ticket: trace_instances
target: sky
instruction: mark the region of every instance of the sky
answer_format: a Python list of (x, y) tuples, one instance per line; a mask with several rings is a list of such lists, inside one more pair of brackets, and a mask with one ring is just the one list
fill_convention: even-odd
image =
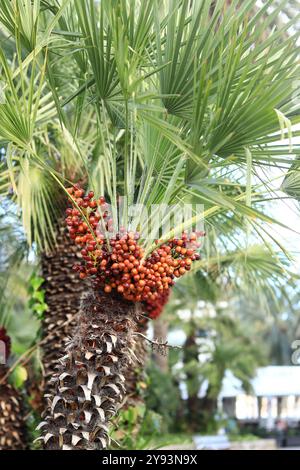
[[(279, 200), (273, 203), (272, 212), (270, 215), (283, 224), (289, 227), (289, 229), (279, 226), (273, 226), (271, 232), (274, 236), (282, 242), (285, 248), (287, 248), (290, 253), (294, 255), (295, 259), (294, 265), (297, 272), (300, 273), (300, 202), (298, 202), (293, 199), (287, 199), (283, 200)], [(273, 184), (272, 184), (273, 188), (278, 191), (278, 196), (285, 196), (287, 195), (278, 190), (283, 182), (284, 174), (282, 170), (276, 169), (272, 171)], [(300, 137), (293, 137), (293, 144), (300, 144)], [(288, 140), (286, 138), (279, 143), (288, 144)], [(293, 127), (293, 130), (300, 130), (300, 125)]]

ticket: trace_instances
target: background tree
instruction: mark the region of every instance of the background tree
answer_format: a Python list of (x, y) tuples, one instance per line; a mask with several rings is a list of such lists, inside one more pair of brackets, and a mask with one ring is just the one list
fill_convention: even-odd
[[(219, 423), (216, 420), (218, 409), (218, 399), (226, 371), (230, 370), (242, 383), (247, 392), (251, 391), (250, 382), (256, 368), (269, 355), (265, 345), (265, 339), (255, 327), (255, 316), (246, 311), (240, 311), (245, 304), (255, 305), (258, 313), (260, 305), (265, 317), (266, 307), (271, 298), (275, 298), (276, 289), (285, 284), (287, 266), (281, 264), (276, 253), (271, 254), (263, 246), (249, 246), (243, 251), (230, 252), (219, 256), (216, 264), (213, 258), (197, 262), (203, 265), (202, 270), (189, 275), (176, 284), (168, 311), (172, 313), (172, 307), (183, 323), (186, 333), (181, 360), (182, 367), (179, 373), (187, 387), (187, 416), (192, 430), (210, 432), (215, 431)], [(247, 287), (252, 286), (251, 291)]]
[[(22, 392), (16, 386), (18, 381), (24, 382), (26, 373), (25, 369), (17, 368), (12, 375), (10, 369), (15, 354), (20, 354), (27, 348), (34, 336), (35, 323), (28, 311), (23, 311), (26, 297), (26, 280), (29, 276), (32, 268), (26, 261), (27, 246), (24, 237), (17, 224), (15, 214), (10, 212), (10, 207), (6, 204), (5, 209), (0, 211), (0, 231), (1, 235), (0, 260), (0, 378), (0, 450), (24, 450), (27, 446), (26, 421), (25, 417), (26, 413)], [(23, 328), (18, 329), (22, 323)]]

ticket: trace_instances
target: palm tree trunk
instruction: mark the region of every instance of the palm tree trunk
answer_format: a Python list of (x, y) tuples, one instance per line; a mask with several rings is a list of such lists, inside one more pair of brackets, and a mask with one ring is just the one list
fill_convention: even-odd
[[(199, 430), (199, 424), (201, 417), (201, 401), (198, 395), (198, 385), (200, 386), (198, 377), (198, 373), (197, 369), (193, 370), (189, 370), (186, 374), (187, 386), (188, 390), (187, 409), (189, 422), (189, 426), (192, 431), (196, 431)], [(196, 335), (195, 326), (193, 322), (190, 326), (190, 330), (189, 334), (186, 339), (184, 346), (184, 356), (183, 360), (184, 364), (188, 365), (192, 361), (198, 362), (198, 346), (196, 340)]]
[(66, 345), (73, 333), (74, 327), (76, 324), (76, 318), (79, 308), (81, 295), (87, 288), (86, 283), (79, 279), (77, 274), (72, 270), (72, 266), (78, 261), (79, 254), (77, 249), (64, 227), (64, 222), (60, 221), (58, 227), (57, 232), (56, 247), (49, 253), (41, 253), (42, 274), (45, 280), (43, 287), (46, 291), (45, 298), (48, 308), (42, 323), (42, 332), (43, 338), (48, 338), (43, 344), (43, 362), (46, 393), (50, 393), (52, 385), (51, 378), (57, 367), (59, 358), (63, 355)]
[(26, 429), (23, 410), (22, 407), (22, 400), (18, 391), (8, 383), (4, 378), (8, 369), (4, 365), (0, 365), (0, 450), (25, 450), (26, 446)]
[(106, 448), (109, 442), (108, 433), (108, 428), (111, 418), (115, 415), (123, 400), (126, 391), (124, 373), (134, 361), (134, 338), (138, 317), (138, 309), (136, 304), (126, 301), (116, 294), (108, 295), (101, 292), (89, 292), (83, 296), (80, 312), (78, 316), (78, 327), (73, 339), (67, 346), (65, 356), (60, 359), (61, 365), (56, 377), (55, 394), (50, 398), (46, 418), (39, 426), (42, 431), (42, 438), (45, 449), (78, 450), (76, 449), (98, 450)]
[(214, 429), (217, 430), (217, 424), (215, 421), (215, 415), (217, 411), (218, 407), (218, 403), (217, 396), (213, 396), (211, 393), (211, 388), (209, 385), (205, 397), (199, 399), (199, 406), (201, 410), (200, 417), (198, 425), (200, 431), (204, 432), (208, 432), (209, 428), (210, 430)]
[[(153, 325), (154, 330), (153, 334), (155, 340), (158, 340), (163, 343), (166, 342), (168, 333), (168, 322), (164, 319), (162, 317), (158, 317), (158, 318), (154, 320)], [(164, 352), (153, 350), (153, 357), (154, 361), (157, 366), (162, 372), (167, 373), (168, 371), (168, 349), (166, 348)]]

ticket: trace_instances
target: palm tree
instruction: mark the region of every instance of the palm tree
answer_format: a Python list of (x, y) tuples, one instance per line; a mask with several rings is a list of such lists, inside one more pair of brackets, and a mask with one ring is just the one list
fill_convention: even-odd
[(13, 315), (17, 312), (19, 316), (23, 314), (28, 321), (21, 308), (24, 307), (23, 297), (24, 277), (26, 278), (26, 266), (22, 263), (27, 251), (25, 241), (15, 224), (15, 217), (10, 213), (9, 206), (5, 205), (5, 212), (0, 209), (0, 230), (2, 243), (0, 250), (0, 354), (0, 450), (22, 450), (27, 447), (26, 438), (26, 425), (24, 405), (22, 395), (18, 389), (9, 381), (10, 377), (9, 373), (11, 345), (11, 338), (8, 332), (14, 336), (14, 345), (16, 346), (18, 342), (16, 335), (16, 329), (13, 324)]
[[(175, 225), (173, 230), (159, 230), (157, 238), (166, 242), (205, 217), (208, 228), (212, 227), (220, 239), (232, 224), (243, 228), (245, 218), (252, 229), (265, 237), (265, 223), (274, 221), (259, 208), (267, 197), (271, 197), (269, 182), (257, 172), (258, 167), (288, 166), (290, 146), (277, 144), (281, 134), (280, 125), (284, 128), (298, 121), (298, 107), (292, 103), (297, 68), (294, 62), (297, 36), (283, 37), (291, 22), (262, 40), (261, 35), (273, 18), (264, 16), (270, 1), (249, 20), (255, 0), (241, 4), (236, 0), (226, 9), (222, 0), (211, 10), (211, 2), (172, 1), (156, 2), (91, 1), (63, 0), (59, 2), (2, 2), (1, 23), (16, 41), (17, 63), (16, 68), (1, 54), (5, 102), (0, 109), (0, 133), (3, 144), (7, 144), (5, 165), (16, 189), (25, 175), (32, 182), (43, 176), (46, 189), (50, 180), (65, 192), (70, 176), (62, 175), (49, 146), (49, 123), (58, 121), (69, 137), (76, 161), (92, 161), (92, 165), (85, 165), (84, 179), (98, 196), (105, 196), (116, 212), (119, 194), (125, 195), (124, 224), (127, 231), (133, 226), (143, 228), (142, 212), (134, 216), (130, 212), (133, 202), (149, 209), (152, 204), (172, 205), (189, 202), (205, 204), (204, 215), (195, 210), (185, 225)], [(123, 398), (124, 371), (128, 370), (137, 320), (136, 304), (115, 293), (114, 286), (110, 293), (94, 292), (86, 294), (82, 302), (77, 333), (68, 347), (68, 356), (64, 358), (50, 412), (42, 426), (45, 445), (50, 448), (104, 448), (107, 444), (107, 425)], [(36, 238), (46, 239), (52, 222), (46, 215), (52, 202), (45, 189), (46, 203), (28, 207), (22, 193), (18, 192), (28, 230), (34, 225)], [(80, 128), (95, 117), (96, 145), (81, 146)], [(157, 247), (153, 241), (142, 237), (138, 243), (146, 261)], [(257, 173), (258, 184), (250, 176)], [(247, 181), (241, 185), (243, 174)]]
[[(264, 340), (259, 335), (253, 324), (257, 315), (248, 312), (248, 322), (244, 320), (245, 312), (240, 312), (245, 304), (255, 305), (256, 313), (262, 305), (264, 318), (268, 309), (266, 303), (275, 297), (276, 291), (280, 285), (285, 285), (288, 272), (287, 262), (275, 253), (267, 250), (264, 246), (254, 245), (241, 250), (231, 252), (198, 262), (194, 267), (194, 272), (186, 277), (176, 285), (168, 310), (176, 312), (189, 309), (191, 317), (186, 324), (187, 337), (183, 348), (183, 369), (188, 392), (187, 405), (187, 414), (191, 428), (195, 431), (211, 431), (216, 425), (214, 417), (218, 409), (217, 404), (226, 370), (230, 370), (234, 375), (240, 379), (246, 392), (250, 390), (250, 381), (257, 366), (267, 352), (264, 347)], [(199, 398), (199, 391), (204, 382), (208, 383), (204, 397)], [(221, 301), (227, 301), (227, 309), (221, 308)], [(205, 302), (199, 311), (199, 301)]]
[(10, 347), (10, 339), (4, 326), (0, 326), (1, 353), (0, 372), (0, 402), (1, 406), (0, 415), (0, 422), (1, 426), (0, 437), (0, 450), (4, 450), (25, 449), (25, 427), (24, 411), (22, 408), (22, 401), (19, 392), (7, 381), (7, 367), (3, 362), (9, 357)]
[[(0, 444), (0, 450), (24, 450), (26, 447), (26, 433), (25, 414), (23, 406), (22, 399), (20, 392), (9, 383), (7, 379), (7, 366), (1, 362), (0, 365)], [(5, 344), (4, 352), (6, 360), (9, 356), (10, 348), (10, 339), (4, 327), (0, 327), (0, 337), (1, 345)], [(1, 354), (3, 351), (1, 347)]]
[(240, 297), (234, 300), (234, 309), (240, 312), (240, 316), (243, 326), (247, 329), (251, 328), (251, 325), (255, 325), (257, 341), (265, 345), (265, 351), (269, 364), (280, 365), (290, 365), (293, 351), (292, 346), (293, 342), (299, 335), (299, 313), (298, 309), (299, 295), (299, 287), (298, 289), (299, 276), (293, 274), (290, 279), (286, 279), (283, 287), (278, 286), (274, 292), (270, 292), (265, 295), (265, 302), (257, 303), (256, 299), (244, 299)]
[[(251, 392), (251, 379), (254, 377), (256, 368), (263, 363), (263, 358), (262, 353), (254, 342), (243, 331), (234, 321), (224, 316), (216, 321), (214, 332), (217, 335), (213, 349), (210, 353), (210, 357), (201, 369), (200, 373), (203, 380), (207, 380), (208, 386), (204, 397), (200, 399), (200, 429), (207, 431), (207, 426), (214, 425), (214, 416), (218, 409), (218, 398), (221, 392), (224, 378), (227, 370), (231, 371), (233, 375), (241, 380), (242, 386), (246, 393)], [(205, 348), (200, 349), (200, 353), (204, 352), (209, 355), (209, 351)]]
[[(23, 167), (24, 159), (13, 158), (13, 174), (10, 165), (10, 146), (3, 140), (6, 151), (1, 157), (2, 175), (2, 194), (7, 195), (9, 199), (13, 200), (21, 210), (21, 217), (27, 236), (29, 246), (36, 246), (46, 293), (46, 301), (48, 308), (42, 320), (42, 336), (48, 340), (43, 343), (43, 370), (47, 392), (51, 389), (50, 379), (57, 365), (58, 360), (64, 350), (66, 342), (72, 333), (80, 301), (80, 296), (85, 290), (84, 283), (80, 283), (72, 268), (79, 256), (67, 234), (64, 222), (64, 211), (67, 205), (59, 186), (46, 175), (34, 162), (27, 160), (27, 164)], [(82, 162), (78, 160), (78, 153), (74, 147), (66, 129), (61, 129), (56, 121), (51, 121), (53, 110), (53, 105), (45, 119), (46, 125), (40, 128), (40, 133), (36, 140), (39, 150), (54, 170), (62, 173), (68, 178), (82, 178)], [(92, 126), (92, 120), (81, 131), (90, 137), (85, 141), (79, 137), (82, 152), (94, 142)], [(15, 175), (13, 185), (10, 178), (11, 174)], [(8, 47), (6, 41), (4, 47), (5, 52)], [(49, 102), (44, 106), (48, 110)], [(15, 44), (9, 46), (16, 48)]]

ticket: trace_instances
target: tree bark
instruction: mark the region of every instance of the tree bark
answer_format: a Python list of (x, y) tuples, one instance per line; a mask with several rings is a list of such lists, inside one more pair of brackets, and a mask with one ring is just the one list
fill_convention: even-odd
[(50, 380), (57, 368), (59, 358), (63, 355), (67, 343), (73, 334), (76, 323), (76, 318), (79, 308), (81, 295), (87, 288), (87, 284), (78, 278), (78, 274), (72, 270), (72, 266), (77, 262), (81, 255), (79, 254), (76, 246), (69, 236), (62, 220), (60, 220), (57, 233), (56, 247), (49, 253), (41, 253), (42, 274), (45, 280), (43, 287), (45, 290), (45, 301), (48, 305), (48, 309), (42, 322), (42, 336), (48, 338), (43, 347), (43, 357), (44, 377), (45, 381), (44, 388), (46, 393), (50, 393), (52, 384)]
[(133, 351), (135, 342), (134, 337), (138, 316), (137, 305), (126, 301), (117, 295), (89, 292), (83, 296), (80, 312), (78, 316), (78, 326), (74, 337), (67, 346), (65, 356), (60, 360), (61, 365), (55, 379), (55, 394), (50, 397), (45, 419), (38, 427), (43, 430), (41, 438), (45, 449), (76, 450), (98, 450), (106, 448), (109, 443), (108, 431), (111, 418), (115, 415), (123, 400), (126, 391), (124, 374), (135, 360)]
[[(189, 422), (189, 426), (191, 430), (195, 431), (199, 430), (199, 424), (201, 417), (201, 411), (200, 400), (198, 396), (198, 371), (196, 370), (194, 371), (189, 371), (186, 375), (188, 392), (187, 405), (187, 409)], [(184, 346), (184, 355), (183, 360), (184, 364), (188, 364), (192, 361), (198, 362), (198, 351), (199, 349), (197, 344), (196, 339), (195, 325), (191, 325), (191, 330), (189, 334), (186, 339)]]
[(4, 365), (0, 365), (0, 450), (26, 450), (26, 427), (24, 417), (24, 411), (22, 405), (22, 399), (19, 392), (15, 388), (8, 384), (6, 378), (3, 384), (1, 382), (6, 374), (7, 369)]

